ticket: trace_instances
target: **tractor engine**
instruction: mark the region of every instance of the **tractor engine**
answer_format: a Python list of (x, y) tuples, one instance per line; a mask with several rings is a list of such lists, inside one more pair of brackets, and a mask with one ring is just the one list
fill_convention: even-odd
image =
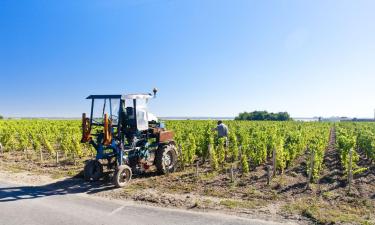
[(129, 166), (134, 170), (134, 173), (143, 173), (147, 171), (150, 167), (152, 165), (153, 159), (151, 162), (151, 155), (150, 151), (146, 148), (137, 148), (137, 149), (130, 151), (128, 157), (129, 162)]

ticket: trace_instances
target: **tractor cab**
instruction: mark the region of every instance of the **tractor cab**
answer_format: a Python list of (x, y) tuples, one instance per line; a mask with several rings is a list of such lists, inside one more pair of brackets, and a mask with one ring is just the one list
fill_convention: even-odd
[(177, 162), (177, 150), (173, 138), (175, 133), (166, 130), (164, 124), (157, 121), (157, 118), (148, 112), (147, 104), (150, 99), (156, 96), (157, 90), (153, 89), (153, 94), (100, 95), (91, 95), (87, 97), (91, 102), (91, 108), (90, 117), (87, 117), (85, 113), (82, 114), (82, 143), (89, 143), (95, 148), (97, 152), (95, 160), (90, 160), (86, 165), (84, 173), (85, 177), (89, 180), (96, 180), (100, 178), (102, 174), (103, 159), (105, 161), (109, 169), (115, 168), (115, 182), (116, 186), (120, 187), (126, 184), (130, 179), (133, 173), (142, 173), (149, 170), (150, 167), (155, 166), (160, 173), (173, 172)]
[(153, 97), (151, 94), (131, 94), (123, 96), (124, 101), (122, 112), (123, 113), (122, 120), (122, 126), (126, 128), (127, 133), (135, 133), (144, 131), (148, 130), (149, 126), (149, 115), (147, 105), (149, 99)]
[(103, 130), (104, 142), (109, 146), (111, 137), (116, 136), (117, 139), (124, 141), (124, 138), (128, 139), (135, 135), (139, 135), (149, 129), (149, 122), (156, 123), (157, 119), (154, 115), (148, 112), (147, 104), (150, 99), (155, 97), (157, 92), (155, 88), (154, 95), (150, 94), (138, 94), (116, 95), (91, 95), (85, 98), (91, 100), (91, 110), (90, 117), (87, 119), (85, 112), (82, 117), (83, 125), (83, 135), (82, 142), (87, 142), (91, 140), (91, 131), (95, 130), (100, 132), (100, 126)]

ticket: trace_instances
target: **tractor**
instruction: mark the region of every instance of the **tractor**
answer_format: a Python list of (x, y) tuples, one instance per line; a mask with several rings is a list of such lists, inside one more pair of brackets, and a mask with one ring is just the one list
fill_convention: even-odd
[(88, 160), (84, 168), (84, 178), (88, 181), (96, 181), (102, 178), (104, 174), (103, 167), (106, 166), (108, 171), (114, 171), (113, 176), (113, 181), (116, 187), (124, 187), (131, 179), (133, 175), (140, 175), (155, 170), (160, 174), (164, 174), (174, 172), (176, 168), (178, 159), (178, 153), (174, 139), (174, 132), (165, 130), (165, 125), (161, 122), (152, 114), (148, 112), (147, 105), (149, 100), (156, 97), (157, 90), (153, 89), (153, 94), (100, 95), (91, 95), (87, 97), (91, 102), (91, 110), (90, 117), (87, 117), (85, 113), (82, 114), (82, 143), (88, 143), (94, 147), (96, 151), (95, 159)]

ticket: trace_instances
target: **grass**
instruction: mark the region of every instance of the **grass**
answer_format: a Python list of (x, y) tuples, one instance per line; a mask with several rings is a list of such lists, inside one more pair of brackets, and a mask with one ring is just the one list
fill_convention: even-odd
[(328, 192), (323, 192), (322, 196), (326, 199), (331, 200), (329, 199), (333, 199), (337, 196), (334, 192), (330, 191), (326, 191)]
[(250, 197), (260, 198), (264, 196), (264, 194), (262, 192), (251, 186), (247, 189), (247, 190), (246, 194)]
[(82, 171), (83, 163), (80, 163), (75, 166), (55, 166), (53, 162), (46, 162), (42, 164), (33, 162), (29, 163), (26, 161), (22, 161), (16, 162), (11, 160), (7, 160), (1, 159), (2, 169), (12, 173), (18, 173), (27, 171), (33, 174), (38, 175), (46, 175), (53, 179), (59, 179), (65, 177), (71, 177), (79, 175)]
[(229, 199), (225, 199), (227, 200), (222, 200), (220, 201), (220, 205), (224, 206), (231, 209), (237, 209), (241, 208), (246, 209), (253, 209), (258, 208), (265, 205), (263, 201), (255, 200), (257, 201), (245, 201)]
[(223, 198), (227, 197), (227, 193), (222, 191), (221, 190), (216, 188), (208, 187), (209, 188), (205, 188), (203, 193), (204, 195), (214, 197)]
[(138, 185), (134, 184), (132, 184), (132, 183), (128, 185), (122, 189), (123, 192), (128, 195), (131, 195), (135, 193), (139, 190), (140, 190), (140, 187)]
[(24, 171), (22, 168), (14, 166), (9, 166), (4, 169), (3, 167), (2, 169), (6, 170), (12, 173), (19, 173)]
[(209, 181), (215, 179), (218, 175), (218, 173), (214, 171), (215, 172), (208, 172), (200, 174), (200, 179), (203, 181)]
[(344, 223), (367, 224), (374, 224), (373, 220), (371, 221), (371, 215), (373, 207), (369, 205), (359, 204), (342, 204), (345, 202), (338, 202), (334, 204), (329, 203), (317, 197), (310, 197), (306, 198), (302, 198), (294, 201), (294, 202), (286, 204), (283, 208), (283, 210), (289, 213), (297, 213), (304, 216), (309, 218), (318, 224), (329, 224)]

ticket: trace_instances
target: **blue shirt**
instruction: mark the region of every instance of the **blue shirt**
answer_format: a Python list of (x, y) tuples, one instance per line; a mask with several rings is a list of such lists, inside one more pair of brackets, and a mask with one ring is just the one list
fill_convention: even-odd
[(223, 124), (218, 125), (216, 129), (218, 132), (218, 136), (219, 138), (223, 137), (227, 137), (228, 135), (228, 128), (225, 124), (221, 123)]

